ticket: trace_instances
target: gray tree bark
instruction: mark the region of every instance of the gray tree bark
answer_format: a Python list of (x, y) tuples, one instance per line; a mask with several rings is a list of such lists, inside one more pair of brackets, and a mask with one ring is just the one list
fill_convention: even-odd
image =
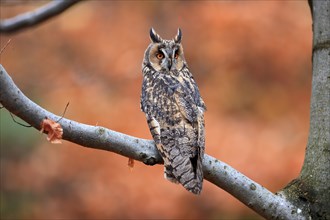
[(7, 19), (0, 21), (0, 33), (11, 33), (22, 30), (26, 28), (29, 28), (36, 25), (41, 23), (61, 13), (80, 1), (81, 0), (56, 0), (58, 1), (53, 1), (44, 6), (41, 7), (33, 11), (21, 14), (18, 15), (12, 18)]
[(288, 185), (282, 192), (287, 198), (300, 207), (304, 207), (303, 211), (305, 216), (309, 216), (313, 219), (330, 219), (330, 0), (322, 1), (315, 0), (309, 2), (311, 8), (313, 19), (313, 66), (312, 89), (310, 116), (310, 128), (304, 163), (299, 177)]

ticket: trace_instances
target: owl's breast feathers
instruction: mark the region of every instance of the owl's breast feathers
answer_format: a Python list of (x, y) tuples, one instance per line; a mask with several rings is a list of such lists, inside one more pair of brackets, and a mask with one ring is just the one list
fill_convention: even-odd
[(188, 69), (177, 74), (154, 73), (154, 75), (144, 78), (142, 87), (141, 104), (141, 110), (147, 114), (150, 114), (158, 120), (162, 120), (167, 116), (173, 116), (179, 111), (186, 120), (192, 123), (197, 121), (198, 116), (202, 114), (207, 109), (202, 99), (198, 88)]
[(203, 179), (202, 166), (205, 144), (204, 133), (204, 118), (203, 114), (206, 109), (205, 105), (200, 95), (198, 88), (191, 75), (188, 69), (172, 74), (158, 72), (148, 76), (145, 75), (142, 88), (141, 103), (141, 108), (146, 114), (150, 130), (157, 146), (164, 160), (165, 170), (165, 177), (173, 182), (179, 182), (188, 190), (196, 194), (201, 193)]

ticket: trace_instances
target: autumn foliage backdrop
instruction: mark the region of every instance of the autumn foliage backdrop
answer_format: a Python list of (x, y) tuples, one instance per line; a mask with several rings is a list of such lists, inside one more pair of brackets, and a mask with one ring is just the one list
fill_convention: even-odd
[[(144, 51), (149, 43), (148, 31), (152, 26), (163, 38), (172, 38), (180, 26), (183, 32), (183, 42), (186, 58), (198, 84), (208, 108), (206, 115), (206, 152), (211, 155), (229, 164), (249, 177), (273, 191), (277, 191), (298, 175), (303, 161), (308, 132), (311, 76), (311, 17), (307, 2), (300, 1), (178, 2), (144, 1), (140, 2), (89, 1), (80, 3), (57, 17), (37, 27), (10, 35), (1, 35), (1, 48), (11, 38), (11, 42), (1, 55), (1, 63), (24, 93), (34, 101), (55, 114), (62, 114), (66, 104), (71, 102), (64, 117), (84, 123), (103, 126), (120, 132), (147, 139), (151, 138), (143, 113), (138, 109), (142, 79), (141, 66)], [(224, 191), (206, 181), (202, 195), (198, 197), (189, 193), (181, 187), (163, 179), (163, 166), (150, 167), (137, 162), (131, 172), (127, 165), (128, 159), (112, 153), (85, 148), (66, 142), (60, 145), (53, 145), (46, 141), (46, 136), (31, 128), (26, 128), (14, 123), (6, 109), (0, 109), (1, 128), (1, 218), (77, 219), (108, 218), (258, 218), (255, 214)], [(45, 3), (36, 1), (13, 5), (6, 1), (1, 1), (1, 19), (11, 17), (19, 13), (33, 9)]]

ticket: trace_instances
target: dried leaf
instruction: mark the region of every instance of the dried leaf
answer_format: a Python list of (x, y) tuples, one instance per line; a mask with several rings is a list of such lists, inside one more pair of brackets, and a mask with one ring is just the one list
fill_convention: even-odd
[(128, 166), (130, 169), (131, 171), (133, 169), (134, 165), (134, 159), (130, 158), (129, 158), (128, 162)]
[(60, 124), (50, 119), (46, 118), (42, 121), (41, 126), (41, 132), (44, 132), (48, 134), (47, 139), (49, 141), (54, 144), (59, 144), (63, 143), (61, 141), (63, 133), (63, 130)]

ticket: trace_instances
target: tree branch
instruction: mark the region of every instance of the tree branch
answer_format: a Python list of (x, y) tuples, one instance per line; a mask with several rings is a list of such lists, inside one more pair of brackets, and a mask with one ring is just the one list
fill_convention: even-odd
[[(259, 184), (253, 181), (225, 163), (220, 161), (210, 155), (204, 155), (203, 170), (205, 179), (223, 189), (232, 195), (252, 209), (267, 219), (306, 219), (301, 213), (301, 210), (293, 205), (281, 194), (274, 194), (269, 191)], [(60, 123), (63, 129), (63, 139), (64, 139), (82, 146), (110, 151), (142, 162), (148, 165), (152, 165), (163, 162), (155, 146), (153, 141), (134, 137), (107, 129), (103, 127), (86, 125), (62, 117)], [(2, 66), (0, 64), (0, 103), (9, 111), (13, 113), (37, 129), (41, 129), (40, 124), (45, 117), (56, 121), (61, 117), (49, 112), (30, 100), (22, 93)]]
[(53, 1), (48, 4), (37, 9), (36, 10), (20, 14), (12, 18), (6, 19), (2, 21), (0, 21), (0, 33), (10, 33), (24, 29), (29, 27), (34, 26), (47, 20), (50, 18), (55, 16), (61, 13), (76, 3), (80, 1), (81, 0), (56, 0), (58, 1)]

